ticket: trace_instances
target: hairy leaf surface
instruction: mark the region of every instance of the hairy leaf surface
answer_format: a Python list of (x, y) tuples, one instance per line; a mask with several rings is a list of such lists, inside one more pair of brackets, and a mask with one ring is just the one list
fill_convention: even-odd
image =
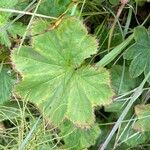
[(65, 12), (67, 8), (72, 1), (73, 0), (43, 0), (40, 6), (39, 5), (38, 13), (39, 13), (52, 16), (58, 16)]
[(131, 46), (125, 53), (124, 56), (124, 58), (128, 60), (132, 60), (131, 64), (129, 69), (131, 77), (137, 77), (143, 73), (143, 71), (146, 76), (149, 73), (150, 69), (150, 37), (150, 29), (146, 30), (143, 26), (141, 27), (139, 27), (135, 28), (134, 32), (134, 36), (136, 43)]
[(60, 134), (64, 141), (66, 146), (68, 146), (66, 147), (72, 150), (82, 149), (86, 149), (92, 145), (94, 145), (96, 141), (96, 140), (100, 134), (101, 131), (100, 130), (98, 126), (96, 125), (95, 125), (90, 129), (81, 129), (74, 126), (71, 122), (67, 121), (61, 126), (61, 129), (60, 127), (61, 132)]
[[(96, 68), (93, 66), (88, 65), (86, 66), (83, 65), (84, 60), (97, 52), (97, 43), (94, 37), (88, 35), (87, 31), (83, 24), (78, 19), (72, 18), (65, 18), (58, 27), (51, 31), (34, 37), (33, 40), (33, 48), (27, 47), (22, 47), (18, 54), (16, 48), (12, 55), (12, 59), (15, 66), (17, 70), (21, 73), (22, 77), (22, 81), (16, 86), (16, 91), (20, 96), (25, 97), (30, 101), (36, 104), (49, 119), (53, 123), (57, 125), (66, 118), (67, 118), (77, 125), (82, 127), (86, 127), (92, 125), (95, 120), (94, 111), (93, 107), (98, 106), (105, 105), (111, 103), (113, 92), (110, 86), (110, 79), (109, 74), (107, 70), (103, 68)], [(33, 34), (36, 34), (46, 28), (48, 24), (45, 22), (39, 21), (41, 22), (36, 21), (33, 27)]]
[(12, 85), (13, 87), (14, 82), (13, 78), (9, 70), (10, 69), (8, 69), (4, 67), (3, 66), (0, 70), (0, 104), (5, 103), (3, 102), (8, 101), (11, 95)]

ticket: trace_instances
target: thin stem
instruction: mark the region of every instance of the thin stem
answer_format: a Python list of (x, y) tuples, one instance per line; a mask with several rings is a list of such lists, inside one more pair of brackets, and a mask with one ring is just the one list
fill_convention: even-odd
[(129, 8), (128, 17), (127, 15), (127, 20), (124, 31), (124, 37), (127, 35), (129, 27), (131, 21), (132, 15), (132, 8)]
[(39, 6), (41, 2), (41, 0), (38, 1), (40, 2), (38, 2), (33, 14), (32, 15), (32, 16), (27, 27), (22, 39), (21, 38), (21, 42), (18, 49), (17, 54), (19, 54), (19, 52), (22, 46), (28, 31), (32, 23), (37, 11)]
[[(32, 17), (34, 13), (26, 11), (23, 11), (11, 9), (4, 8), (0, 8), (0, 12), (4, 12), (15, 13), (26, 15), (31, 15)], [(33, 16), (40, 17), (50, 19), (56, 19), (54, 20), (58, 19), (58, 18), (50, 16), (48, 16), (40, 14), (36, 14)]]
[(143, 87), (147, 80), (150, 76), (150, 72), (149, 72), (145, 79), (143, 81), (138, 88), (137, 88), (130, 101), (125, 108), (117, 121), (110, 133), (106, 139), (103, 145), (101, 146), (103, 147), (99, 147), (99, 150), (105, 150), (107, 146), (111, 140), (113, 136), (122, 122), (125, 117), (133, 104), (142, 93), (143, 91)]
[(118, 10), (117, 14), (114, 21), (110, 30), (108, 42), (108, 50), (110, 50), (110, 47), (113, 34), (117, 21), (118, 21), (122, 11), (125, 6), (125, 3), (122, 3)]

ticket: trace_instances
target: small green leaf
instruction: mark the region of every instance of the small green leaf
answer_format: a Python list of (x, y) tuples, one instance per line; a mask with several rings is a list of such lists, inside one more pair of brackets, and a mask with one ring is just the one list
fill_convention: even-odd
[(119, 4), (119, 0), (109, 0), (109, 2), (113, 5), (118, 5)]
[(0, 44), (7, 46), (5, 47), (10, 47), (11, 45), (11, 43), (7, 33), (4, 29), (1, 33), (0, 31)]
[[(94, 37), (90, 36), (87, 31), (82, 22), (75, 18), (64, 18), (59, 26), (53, 30), (37, 36), (33, 37), (33, 49), (29, 47), (22, 47), (18, 53), (17, 49), (14, 50), (12, 56), (12, 60), (17, 70), (21, 73), (22, 77), (22, 81), (17, 85), (16, 89), (16, 93), (34, 103), (38, 106), (49, 119), (53, 123), (57, 125), (66, 118), (70, 120), (78, 126), (85, 127), (91, 126), (95, 120), (94, 111), (94, 107), (104, 105), (111, 103), (113, 92), (110, 86), (110, 78), (109, 73), (106, 69), (102, 68), (97, 68), (93, 66), (89, 65), (86, 66), (82, 65), (85, 59), (89, 57), (97, 52), (97, 43)], [(37, 21), (33, 27), (33, 34), (36, 34), (40, 32), (48, 26), (48, 22)]]
[[(17, 35), (22, 36), (25, 31), (25, 26), (22, 25), (24, 24), (17, 22), (14, 23), (10, 25), (8, 25), (8, 28), (6, 24), (6, 30), (5, 27), (1, 29), (3, 31), (1, 32), (0, 33), (0, 42), (1, 44), (6, 46), (8, 47), (12, 46), (11, 45), (10, 37), (17, 38)], [(8, 22), (7, 22), (8, 24), (10, 23)]]
[[(14, 7), (18, 2), (18, 0), (7, 0), (3, 1), (5, 0), (0, 0), (0, 7), (3, 8), (10, 9), (14, 8)], [(8, 20), (12, 13), (5, 12), (1, 12), (0, 15), (0, 27), (1, 27), (5, 24), (6, 24)]]
[(26, 29), (26, 28), (21, 22), (17, 22), (13, 24), (7, 29), (7, 30), (10, 35), (15, 38), (17, 38), (17, 35), (22, 36), (24, 33)]
[[(21, 10), (21, 11), (25, 9), (27, 7), (32, 3), (33, 3), (33, 0), (32, 2), (29, 0), (19, 0), (19, 4), (18, 2), (16, 6), (15, 4), (15, 9), (17, 10)], [(43, 1), (44, 0), (42, 0), (42, 1)], [(35, 0), (34, 2), (35, 3)]]
[(54, 16), (57, 17), (66, 11), (67, 8), (72, 1), (73, 0), (43, 0), (40, 6), (39, 5), (38, 13), (46, 15)]
[(75, 127), (71, 122), (67, 121), (60, 127), (61, 133), (60, 131), (60, 136), (64, 138), (63, 139), (65, 143), (67, 149), (73, 150), (86, 149), (92, 145), (94, 145), (96, 141), (96, 140), (100, 134), (101, 132), (98, 126), (96, 125), (95, 125), (90, 129), (83, 129)]
[(6, 48), (2, 46), (0, 49), (0, 62), (5, 62), (8, 58), (9, 60), (9, 50)]
[[(0, 44), (7, 46), (5, 47), (10, 47), (11, 45), (10, 37), (8, 36), (14, 37), (15, 39), (16, 35), (18, 35), (22, 36), (25, 30), (25, 27), (20, 23), (14, 22), (16, 23), (10, 24), (10, 18), (12, 15), (12, 13), (6, 12), (1, 12), (0, 15)], [(18, 2), (18, 0), (5, 0), (7, 1), (0, 0), (0, 7), (8, 9), (13, 9)]]
[(14, 80), (10, 70), (8, 68), (4, 67), (2, 67), (2, 69), (0, 71), (0, 104), (5, 103), (3, 102), (8, 101), (11, 95), (12, 87), (14, 83)]
[(148, 105), (139, 105), (135, 106), (135, 112), (137, 116), (138, 120), (135, 124), (134, 127), (134, 129), (144, 132), (142, 131), (150, 131), (150, 125), (149, 127), (150, 117), (150, 104), (146, 104)]
[(136, 78), (134, 77), (138, 77), (142, 73), (144, 72), (145, 76), (149, 73), (150, 69), (150, 37), (150, 29), (148, 30), (147, 30), (142, 26), (143, 27), (139, 27), (135, 28), (134, 32), (134, 36), (136, 43), (129, 47), (127, 51), (126, 52), (125, 51), (124, 58), (128, 60), (133, 59), (132, 61), (129, 69), (131, 77)]

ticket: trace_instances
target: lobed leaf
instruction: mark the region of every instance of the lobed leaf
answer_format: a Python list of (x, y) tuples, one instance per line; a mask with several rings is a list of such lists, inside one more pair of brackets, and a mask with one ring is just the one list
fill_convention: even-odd
[[(110, 80), (109, 73), (106, 69), (102, 68), (96, 68), (93, 66), (88, 65), (86, 66), (83, 65), (84, 60), (97, 52), (97, 43), (94, 37), (90, 36), (87, 31), (83, 24), (77, 19), (72, 17), (63, 19), (59, 26), (53, 30), (44, 34), (41, 34), (33, 38), (33, 48), (29, 47), (22, 47), (19, 52), (15, 49), (11, 57), (16, 69), (20, 72), (22, 76), (22, 80), (16, 87), (16, 93), (22, 97), (26, 98), (30, 101), (36, 104), (49, 119), (53, 124), (57, 125), (66, 118), (67, 118), (71, 121), (78, 126), (83, 127), (88, 127), (94, 124), (95, 119), (94, 112), (94, 106), (98, 106), (105, 105), (111, 103), (113, 92), (110, 86)], [(34, 25), (32, 30), (33, 34), (39, 33), (49, 25), (47, 22), (41, 21), (36, 21)]]
[[(132, 60), (131, 64), (129, 69), (131, 77), (135, 78), (142, 74), (144, 71), (145, 76), (149, 73), (150, 69), (150, 37), (150, 29), (147, 30), (142, 26), (140, 27), (135, 28), (134, 32), (134, 36), (136, 43), (129, 47), (127, 51), (125, 52), (124, 57), (124, 58), (128, 60)], [(150, 82), (150, 79), (149, 80)]]

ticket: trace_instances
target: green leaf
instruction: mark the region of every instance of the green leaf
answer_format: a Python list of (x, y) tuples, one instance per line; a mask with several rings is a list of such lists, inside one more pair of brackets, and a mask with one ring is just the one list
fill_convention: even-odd
[[(13, 9), (14, 7), (18, 2), (18, 0), (7, 0), (3, 1), (5, 0), (0, 0), (0, 7), (2, 8)], [(8, 20), (11, 15), (11, 13), (5, 12), (1, 12), (0, 15), (0, 27), (1, 27), (5, 24), (6, 24)]]
[(119, 0), (109, 0), (109, 2), (113, 5), (118, 5), (119, 4)]
[(150, 104), (146, 104), (148, 105), (139, 105), (135, 106), (135, 112), (137, 116), (138, 119), (134, 126), (134, 129), (144, 132), (142, 131), (150, 131), (150, 125), (149, 127), (150, 117)]
[[(15, 4), (15, 9), (17, 10), (21, 10), (21, 11), (25, 9), (25, 8), (29, 6), (29, 3), (30, 5), (33, 1), (32, 2), (29, 0), (19, 0), (19, 4), (18, 2), (16, 6)], [(35, 3), (35, 2), (34, 1), (34, 3)]]
[(43, 0), (40, 6), (39, 5), (38, 13), (46, 15), (54, 16), (57, 17), (66, 11), (67, 8), (72, 1), (73, 0)]
[(92, 145), (94, 145), (96, 141), (96, 140), (100, 134), (101, 132), (98, 126), (96, 125), (95, 125), (90, 129), (83, 129), (75, 127), (70, 121), (67, 121), (61, 126), (60, 131), (61, 129), (60, 136), (64, 138), (63, 139), (65, 143), (66, 148), (69, 149), (73, 150), (82, 149), (86, 149)]
[[(97, 52), (97, 43), (94, 37), (88, 35), (87, 31), (82, 22), (75, 18), (64, 18), (58, 27), (51, 31), (34, 37), (33, 40), (33, 49), (29, 47), (22, 47), (18, 53), (17, 49), (14, 50), (12, 56), (12, 60), (16, 69), (21, 73), (22, 77), (22, 81), (17, 85), (16, 89), (16, 93), (21, 96), (25, 97), (38, 106), (49, 119), (53, 123), (57, 125), (66, 118), (67, 118), (77, 125), (83, 127), (87, 127), (93, 124), (95, 120), (94, 111), (94, 106), (98, 106), (105, 105), (111, 103), (113, 92), (110, 86), (110, 78), (109, 73), (106, 69), (102, 68), (97, 68), (93, 66), (89, 65), (85, 66), (83, 64), (84, 60)], [(49, 25), (47, 22), (37, 21), (33, 27), (33, 34), (39, 33)]]
[(129, 69), (131, 77), (136, 78), (134, 77), (138, 77), (142, 73), (144, 72), (145, 76), (149, 73), (150, 69), (150, 37), (150, 29), (148, 30), (147, 30), (142, 26), (143, 27), (139, 27), (135, 28), (134, 32), (134, 36), (136, 43), (129, 47), (127, 51), (126, 52), (125, 51), (124, 58), (128, 60), (133, 59), (132, 61)]
[(108, 112), (114, 112), (118, 114), (119, 117), (120, 115), (120, 114), (123, 110), (126, 105), (124, 104), (127, 104), (123, 101), (114, 101), (112, 104), (105, 106), (105, 111)]
[(22, 36), (24, 33), (26, 29), (26, 28), (21, 22), (17, 22), (13, 24), (7, 29), (7, 30), (12, 37), (17, 38), (17, 35)]
[(14, 80), (10, 70), (8, 68), (4, 67), (3, 66), (0, 70), (0, 104), (5, 103), (3, 102), (8, 101), (11, 95), (12, 87), (14, 83)]
[[(121, 94), (123, 94), (132, 90), (136, 87), (137, 87), (140, 80), (138, 79), (140, 78), (136, 79), (132, 79), (129, 74), (129, 69), (128, 67), (124, 67), (117, 65), (116, 65), (112, 67), (111, 70), (112, 86), (115, 91), (118, 94), (116, 95)], [(123, 110), (125, 107), (127, 103), (127, 101), (125, 100), (123, 101), (114, 101), (109, 105), (105, 106), (105, 111), (110, 112), (116, 112), (120, 117), (120, 114)]]
[(1, 28), (2, 32), (0, 32), (0, 42), (1, 44), (6, 46), (8, 47), (12, 46), (11, 45), (10, 37), (17, 38), (17, 35), (22, 36), (25, 31), (26, 28), (25, 27), (22, 23), (18, 22), (16, 22), (12, 24), (9, 25), (10, 22), (6, 22), (8, 23), (8, 27), (6, 24), (6, 27), (3, 27)]
[(1, 33), (0, 31), (0, 44), (7, 46), (5, 47), (10, 47), (11, 45), (11, 43), (7, 33), (4, 29)]
[(138, 146), (139, 145), (143, 145), (141, 144), (146, 145), (146, 143), (150, 143), (147, 141), (149, 141), (150, 133), (148, 132), (139, 133), (139, 132), (132, 131), (132, 133), (130, 133), (130, 136), (128, 132), (128, 137), (124, 140), (126, 140), (125, 143), (131, 147), (131, 146), (134, 147)]
[(117, 65), (115, 67), (114, 65), (111, 69), (111, 73), (112, 83), (113, 88), (116, 92), (117, 94), (121, 94), (131, 91), (129, 90), (133, 90), (136, 86), (137, 87), (138, 84), (137, 79), (132, 79), (129, 74), (129, 69), (128, 67), (124, 67)]
[[(11, 21), (10, 18), (12, 17), (12, 13), (6, 12), (1, 12), (0, 15), (0, 44), (7, 46), (5, 47), (10, 47), (11, 45), (10, 37), (16, 38), (18, 36), (16, 35), (22, 36), (25, 31), (25, 27), (22, 23), (16, 22), (12, 24), (11, 25)], [(5, 0), (7, 1), (0, 0), (0, 7), (3, 8), (10, 9), (14, 9), (14, 7), (18, 4), (18, 0)]]
[(9, 50), (5, 47), (1, 46), (0, 51), (0, 62), (5, 62), (8, 58), (9, 60)]
[[(148, 142), (150, 134), (149, 132), (139, 132), (135, 131), (132, 127), (133, 126), (132, 122), (131, 125), (130, 123), (128, 127), (126, 126), (128, 123), (128, 122), (124, 124), (123, 124), (120, 130), (120, 135), (122, 134), (121, 138), (120, 136), (120, 143), (128, 145), (128, 147), (137, 147), (138, 145), (145, 144)], [(124, 130), (124, 134), (123, 134), (122, 133)]]
[(117, 133), (118, 137), (120, 137), (120, 143), (128, 145), (128, 147), (135, 147), (142, 144), (146, 144), (149, 140), (150, 132), (140, 132), (133, 129), (134, 125), (135, 125), (135, 121), (133, 119), (133, 121), (131, 120), (133, 115), (133, 113), (129, 113), (131, 114), (126, 118), (126, 122), (122, 123), (121, 127), (120, 128), (118, 135)]

